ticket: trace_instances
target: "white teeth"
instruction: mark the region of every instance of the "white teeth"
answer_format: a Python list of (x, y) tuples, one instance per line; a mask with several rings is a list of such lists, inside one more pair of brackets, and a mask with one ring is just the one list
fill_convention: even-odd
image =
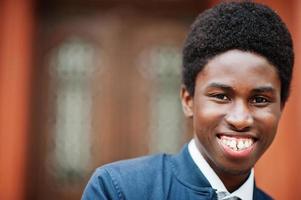
[(231, 140), (230, 145), (228, 145), (232, 148), (236, 147), (236, 141), (235, 140)]
[(252, 139), (248, 138), (242, 139), (241, 137), (240, 139), (233, 137), (221, 137), (221, 142), (225, 145), (226, 145), (232, 149), (236, 151), (239, 150), (243, 150), (250, 147), (254, 142)]
[(237, 145), (238, 148), (241, 149), (245, 147), (244, 142), (241, 140), (240, 140)]

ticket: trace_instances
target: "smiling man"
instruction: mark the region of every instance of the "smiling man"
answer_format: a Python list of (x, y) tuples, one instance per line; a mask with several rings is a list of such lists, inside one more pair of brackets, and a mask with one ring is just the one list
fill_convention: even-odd
[[(207, 178), (214, 188), (226, 192), (233, 192), (242, 199), (252, 199), (253, 177), (253, 172), (249, 175), (252, 168), (256, 162), (269, 146), (273, 140), (277, 129), (277, 125), (281, 114), (281, 102), (280, 98), (281, 84), (275, 67), (269, 63), (267, 59), (255, 53), (240, 51), (242, 50), (229, 50), (224, 53), (217, 55), (206, 64), (202, 72), (197, 75), (194, 94), (192, 97), (184, 87), (182, 91), (182, 97), (185, 114), (193, 119), (194, 133), (195, 137), (188, 147), (194, 161)], [(246, 187), (247, 191), (243, 191), (240, 195), (236, 190), (241, 186)]]
[(181, 99), (184, 112), (186, 116), (192, 119), (193, 123), (194, 138), (176, 155), (163, 154), (122, 161), (106, 165), (97, 169), (88, 184), (83, 195), (83, 199), (127, 199), (131, 200), (152, 199), (190, 200), (215, 199), (241, 199), (245, 200), (272, 199), (255, 185), (253, 168), (256, 162), (268, 148), (274, 139), (281, 114), (288, 97), (292, 74), (294, 55), (291, 36), (285, 25), (276, 13), (269, 8), (260, 4), (245, 1), (219, 4), (215, 7), (206, 11), (199, 15), (193, 24), (185, 42), (183, 53), (183, 66), (182, 70), (183, 84), (181, 91)]

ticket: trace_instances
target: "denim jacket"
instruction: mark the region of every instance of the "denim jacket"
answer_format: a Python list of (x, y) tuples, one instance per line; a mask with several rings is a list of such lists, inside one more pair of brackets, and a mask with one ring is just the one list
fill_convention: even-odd
[[(148, 156), (112, 163), (99, 168), (94, 172), (83, 193), (82, 200), (166, 200), (217, 200), (216, 192), (211, 186), (207, 180), (198, 168), (190, 156), (187, 145), (186, 144), (178, 155), (171, 155), (163, 154)], [(269, 200), (271, 198), (255, 186), (253, 197), (254, 200)]]

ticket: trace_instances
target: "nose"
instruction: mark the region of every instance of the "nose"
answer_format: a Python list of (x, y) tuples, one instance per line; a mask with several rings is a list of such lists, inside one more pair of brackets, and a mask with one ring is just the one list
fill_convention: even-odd
[(238, 101), (234, 103), (233, 103), (231, 107), (225, 117), (225, 120), (231, 129), (237, 131), (247, 131), (253, 126), (254, 120), (252, 115), (249, 109), (247, 104), (242, 101)]

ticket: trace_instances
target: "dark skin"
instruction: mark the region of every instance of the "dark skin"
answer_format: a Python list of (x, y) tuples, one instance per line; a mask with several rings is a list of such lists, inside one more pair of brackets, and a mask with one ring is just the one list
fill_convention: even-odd
[[(222, 181), (229, 192), (233, 192), (241, 186), (249, 176), (250, 171), (258, 160), (271, 144), (276, 134), (278, 124), (282, 111), (280, 96), (281, 87), (279, 78), (275, 67), (272, 65), (263, 57), (253, 53), (236, 50), (231, 50), (218, 55), (210, 60), (196, 78), (195, 93), (192, 97), (184, 86), (181, 92), (182, 105), (185, 115), (193, 120), (193, 125), (194, 137), (199, 150), (206, 160)], [(248, 140), (252, 141), (252, 145), (244, 153), (240, 153), (221, 142), (223, 137), (229, 138), (236, 141), (243, 140)]]

